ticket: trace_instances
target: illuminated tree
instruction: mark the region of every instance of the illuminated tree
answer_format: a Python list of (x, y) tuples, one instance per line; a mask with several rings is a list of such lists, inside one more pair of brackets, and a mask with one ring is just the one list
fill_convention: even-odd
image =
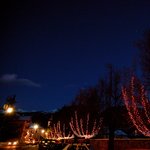
[[(75, 116), (74, 120), (72, 117), (71, 120), (70, 125), (71, 129), (76, 136), (82, 138), (88, 139), (92, 138), (97, 135), (101, 127), (102, 119), (101, 119), (98, 123), (95, 119), (92, 123), (89, 119), (89, 114), (87, 114), (86, 123), (83, 121), (83, 119), (78, 120), (77, 112), (75, 112)], [(90, 131), (89, 126), (91, 126), (90, 124), (92, 124), (92, 129)], [(90, 121), (90, 123), (88, 122)]]
[(140, 132), (144, 135), (150, 137), (150, 128), (148, 127), (150, 123), (150, 102), (148, 98), (145, 90), (143, 85), (134, 77), (132, 77), (130, 84), (128, 88), (127, 87), (123, 87), (122, 89), (122, 93), (125, 104), (126, 107), (131, 120), (139, 132)]
[(30, 138), (29, 134), (29, 130), (28, 132), (30, 123), (31, 122), (25, 121), (22, 128), (21, 140), (22, 142), (29, 141), (29, 136)]
[(74, 138), (74, 137), (71, 131), (68, 131), (68, 134), (66, 130), (65, 124), (61, 125), (60, 121), (59, 121), (55, 124), (52, 125), (54, 126), (50, 126), (50, 128), (48, 132), (47, 138), (52, 139), (60, 140), (61, 139), (70, 139)]

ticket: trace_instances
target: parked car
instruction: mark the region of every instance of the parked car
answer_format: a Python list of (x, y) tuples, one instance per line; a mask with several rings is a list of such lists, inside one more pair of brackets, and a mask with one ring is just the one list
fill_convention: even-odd
[(61, 150), (67, 145), (63, 143), (58, 143), (58, 142), (54, 140), (44, 139), (40, 141), (39, 144), (39, 150)]

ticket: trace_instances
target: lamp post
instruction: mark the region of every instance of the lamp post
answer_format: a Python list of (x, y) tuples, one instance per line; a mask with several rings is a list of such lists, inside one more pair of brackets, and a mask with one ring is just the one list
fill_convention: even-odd
[(35, 141), (34, 142), (38, 141), (39, 139), (38, 135), (38, 131), (39, 125), (38, 124), (34, 124), (33, 127), (35, 131), (34, 130), (34, 135)]

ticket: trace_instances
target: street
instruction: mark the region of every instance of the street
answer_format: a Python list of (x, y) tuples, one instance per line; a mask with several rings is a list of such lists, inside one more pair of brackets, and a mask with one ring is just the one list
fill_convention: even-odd
[(23, 145), (11, 146), (3, 144), (0, 144), (0, 150), (10, 149), (11, 150), (38, 150), (38, 145)]

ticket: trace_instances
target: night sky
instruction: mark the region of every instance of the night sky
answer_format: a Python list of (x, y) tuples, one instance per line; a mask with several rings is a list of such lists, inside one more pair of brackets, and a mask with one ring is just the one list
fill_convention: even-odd
[(81, 1), (65, 1), (61, 0), (33, 1), (5, 0), (5, 3), (0, 2), (0, 87), (0, 104), (3, 103), (7, 96), (16, 94), (17, 107), (24, 110), (36, 110), (51, 111), (70, 103), (81, 88), (85, 88), (96, 84), (100, 78), (106, 73), (106, 64), (111, 63), (117, 67), (130, 66), (137, 57), (138, 51), (134, 46), (134, 42), (138, 39), (142, 38), (143, 31), (150, 28), (150, 0), (117, 0)]

